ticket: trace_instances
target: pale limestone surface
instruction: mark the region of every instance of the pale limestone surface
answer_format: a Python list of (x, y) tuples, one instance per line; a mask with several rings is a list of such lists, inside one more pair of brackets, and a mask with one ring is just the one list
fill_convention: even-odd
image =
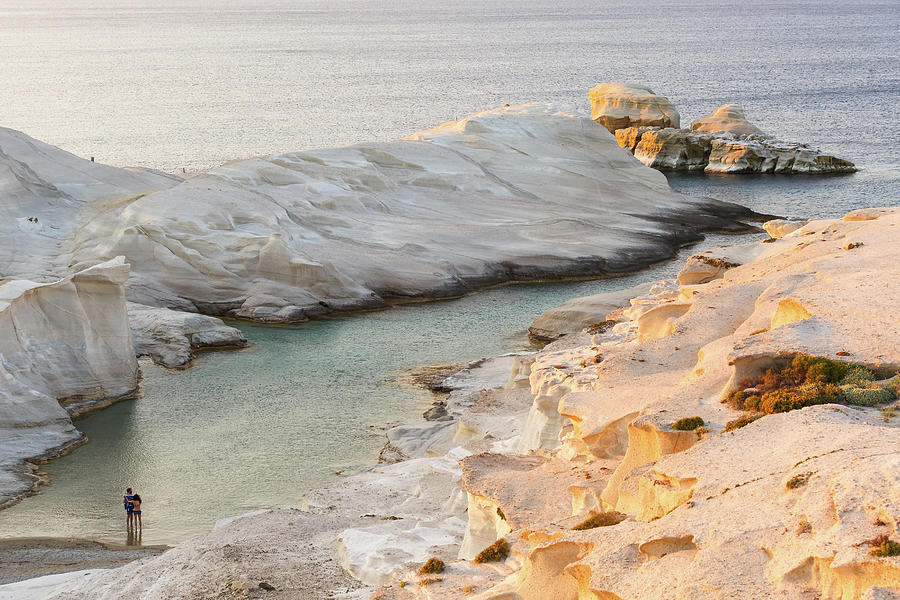
[[(18, 144), (6, 146), (0, 164), (19, 166), (2, 174), (2, 185), (26, 189), (0, 209), (1, 220), (15, 229), (15, 243), (0, 247), (0, 276), (26, 278), (35, 273), (58, 275), (122, 254), (133, 267), (126, 289), (130, 300), (144, 305), (266, 321), (296, 321), (334, 311), (385, 306), (389, 300), (454, 296), (484, 285), (516, 280), (611, 273), (633, 270), (671, 256), (680, 243), (697, 239), (703, 229), (736, 229), (738, 218), (753, 218), (750, 211), (729, 204), (683, 196), (672, 191), (663, 176), (647, 168), (620, 149), (608, 132), (593, 122), (546, 104), (529, 104), (481, 112), (398, 141), (313, 150), (232, 162), (184, 181), (107, 167), (100, 175), (111, 177), (120, 185), (85, 187), (82, 174), (101, 168), (14, 132), (7, 134)], [(47, 166), (34, 184), (20, 173), (33, 163)], [(76, 190), (80, 196), (59, 196), (58, 189)], [(25, 261), (19, 248), (29, 248)], [(40, 222), (26, 220), (34, 213)]]
[(647, 87), (632, 83), (616, 82), (600, 83), (589, 91), (589, 97), (591, 104), (591, 118), (605, 127), (611, 132), (628, 127), (653, 126), (678, 128), (680, 124), (680, 116), (674, 106), (665, 96), (657, 95)]
[(737, 136), (765, 136), (764, 132), (747, 120), (742, 108), (736, 104), (725, 104), (715, 109), (712, 113), (692, 122), (689, 128), (693, 131), (700, 131), (714, 133), (727, 133)]
[(36, 283), (18, 280), (0, 284), (0, 506), (13, 501), (34, 488), (40, 481), (25, 460), (54, 454), (79, 441), (82, 435), (72, 425), (70, 416), (102, 403), (134, 394), (138, 385), (139, 373), (126, 317), (123, 284), (129, 273), (129, 266), (119, 257), (53, 283)]
[(171, 175), (143, 170), (115, 168), (80, 158), (62, 150), (34, 139), (21, 132), (0, 127), (0, 188), (3, 192), (3, 201), (0, 205), (0, 278), (14, 278), (45, 282), (56, 280), (66, 275), (79, 231), (94, 215), (131, 202), (142, 195), (176, 185), (181, 179)]
[[(900, 424), (877, 408), (826, 405), (765, 417), (733, 433), (723, 433), (725, 424), (743, 414), (719, 402), (735, 381), (802, 352), (865, 364), (887, 378), (900, 368), (900, 318), (896, 309), (899, 248), (895, 242), (900, 209), (871, 210), (842, 220), (816, 220), (783, 239), (713, 252), (739, 262), (701, 284), (662, 283), (618, 313), (624, 321), (602, 335), (577, 334), (548, 345), (530, 364), (530, 388), (535, 401), (517, 445), (523, 455), (479, 454), (463, 459), (463, 483), (469, 498), (469, 523), (460, 556), (467, 559), (493, 538), (505, 536), (514, 551), (504, 564), (479, 566), (463, 560), (450, 564), (441, 582), (400, 587), (398, 582), (422, 579), (407, 571), (377, 589), (383, 598), (476, 598), (480, 600), (715, 598), (731, 597), (820, 599), (895, 598), (900, 592), (900, 558), (872, 556), (866, 541), (885, 533), (897, 542), (900, 511)], [(570, 529), (595, 510), (621, 512), (626, 519), (617, 525), (580, 531)], [(670, 425), (679, 418), (698, 415), (706, 421), (703, 432), (673, 431)], [(792, 489), (785, 484), (799, 474), (807, 480)]]
[(608, 314), (621, 307), (628, 305), (631, 298), (647, 293), (652, 284), (641, 284), (634, 287), (619, 291), (599, 293), (594, 295), (570, 299), (561, 305), (543, 313), (534, 320), (529, 328), (529, 335), (540, 341), (552, 341), (562, 336), (577, 333), (589, 325), (606, 320)]
[(149, 356), (155, 363), (168, 368), (182, 368), (190, 365), (196, 350), (216, 348), (241, 348), (247, 346), (247, 340), (239, 329), (228, 326), (220, 319), (203, 315), (147, 306), (129, 302), (127, 306), (128, 318), (134, 342), (135, 353), (139, 356)]

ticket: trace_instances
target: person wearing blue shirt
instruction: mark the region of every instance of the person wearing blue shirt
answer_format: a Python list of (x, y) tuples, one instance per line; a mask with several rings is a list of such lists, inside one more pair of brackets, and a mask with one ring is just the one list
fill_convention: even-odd
[(134, 496), (132, 488), (127, 488), (126, 492), (123, 496), (123, 502), (126, 513), (126, 524), (129, 529), (132, 526), (134, 517), (133, 518), (134, 502)]

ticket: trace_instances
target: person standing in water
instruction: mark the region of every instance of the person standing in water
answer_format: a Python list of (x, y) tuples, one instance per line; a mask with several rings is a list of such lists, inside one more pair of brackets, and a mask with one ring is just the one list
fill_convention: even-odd
[(137, 523), (136, 526), (133, 521), (133, 526), (142, 529), (142, 522), (141, 517), (142, 513), (141, 506), (142, 501), (139, 494), (135, 493), (133, 496), (133, 501), (132, 520), (136, 519)]
[(127, 527), (131, 527), (133, 523), (134, 497), (133, 493), (132, 488), (127, 488), (126, 492), (123, 496), (123, 503), (126, 513), (126, 523)]

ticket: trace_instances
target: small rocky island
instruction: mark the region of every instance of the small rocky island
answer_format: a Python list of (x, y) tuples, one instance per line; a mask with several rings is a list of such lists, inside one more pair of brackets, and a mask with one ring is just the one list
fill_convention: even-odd
[(689, 129), (680, 128), (680, 115), (668, 99), (643, 86), (616, 82), (599, 84), (590, 90), (592, 118), (614, 134), (618, 143), (646, 165), (662, 171), (703, 171), (709, 173), (754, 173), (799, 174), (850, 173), (857, 170), (853, 162), (820, 153), (804, 144), (780, 141), (762, 131), (747, 120), (741, 107), (735, 104), (726, 104), (714, 110), (711, 114), (692, 122)]

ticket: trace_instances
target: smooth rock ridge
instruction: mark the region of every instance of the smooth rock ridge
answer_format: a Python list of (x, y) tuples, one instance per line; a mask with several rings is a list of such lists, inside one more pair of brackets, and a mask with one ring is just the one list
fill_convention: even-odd
[[(606, 130), (591, 121), (540, 103), (485, 111), (397, 141), (300, 152), (229, 163), (158, 192), (113, 199), (106, 195), (89, 203), (48, 201), (37, 188), (19, 202), (0, 207), (0, 216), (22, 220), (40, 208), (40, 227), (60, 227), (52, 247), (44, 247), (44, 232), (21, 228), (16, 245), (0, 247), (0, 265), (9, 264), (23, 277), (39, 267), (16, 263), (18, 248), (28, 248), (38, 263), (53, 265), (59, 275), (123, 254), (133, 268), (126, 288), (130, 300), (144, 305), (267, 321), (296, 321), (333, 311), (386, 306), (389, 300), (455, 296), (480, 286), (514, 280), (594, 275), (632, 270), (672, 256), (679, 245), (699, 238), (701, 229), (742, 229), (736, 219), (753, 217), (751, 212), (732, 205), (673, 193), (664, 177), (645, 167), (621, 150)], [(17, 165), (37, 159), (30, 145), (22, 145)], [(72, 247), (71, 256), (58, 259), (59, 247)], [(45, 186), (64, 184), (44, 178)]]
[(689, 128), (693, 131), (700, 131), (712, 133), (727, 133), (738, 137), (755, 136), (765, 136), (765, 133), (746, 119), (743, 109), (738, 104), (726, 104), (717, 108), (710, 114), (692, 122)]
[(24, 461), (53, 454), (78, 442), (82, 436), (73, 426), (70, 417), (93, 407), (133, 395), (138, 386), (139, 374), (126, 315), (123, 285), (130, 269), (121, 256), (53, 283), (42, 284), (21, 280), (0, 283), (0, 508), (30, 491), (41, 482)]
[(680, 116), (672, 103), (664, 96), (655, 94), (650, 88), (636, 84), (619, 82), (600, 83), (589, 91), (591, 106), (591, 119), (604, 126), (611, 132), (630, 127), (653, 126), (678, 128), (680, 124)]

